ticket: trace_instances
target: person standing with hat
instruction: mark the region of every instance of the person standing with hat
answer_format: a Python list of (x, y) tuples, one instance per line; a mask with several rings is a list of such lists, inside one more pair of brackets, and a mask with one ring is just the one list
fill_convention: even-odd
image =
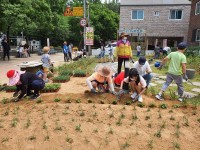
[[(117, 42), (117, 44), (115, 52), (115, 59), (117, 56), (118, 60), (118, 73), (117, 71), (118, 75), (121, 71), (122, 64), (124, 61), (125, 75), (125, 79), (128, 76), (129, 72), (129, 59), (132, 58), (132, 54), (131, 45), (127, 38), (128, 36), (128, 34), (127, 34), (123, 32), (122, 32), (120, 36), (121, 39)], [(128, 84), (125, 84), (124, 87), (125, 90), (128, 90)]]
[(137, 61), (133, 64), (133, 68), (136, 68), (139, 74), (140, 75), (146, 80), (147, 86), (148, 87), (150, 82), (152, 78), (153, 77), (151, 73), (152, 71), (152, 69), (151, 69), (149, 64), (147, 60), (146, 62), (146, 58), (143, 56), (141, 56), (138, 61)]
[(86, 79), (86, 83), (90, 89), (92, 93), (97, 93), (99, 92), (95, 89), (98, 88), (99, 91), (104, 92), (109, 92), (109, 88), (110, 89), (112, 94), (115, 94), (114, 86), (112, 80), (112, 72), (110, 67), (108, 66), (98, 65), (100, 66), (97, 66), (95, 71), (91, 76)]
[(43, 80), (46, 82), (48, 82), (47, 75), (49, 71), (50, 65), (51, 67), (51, 62), (50, 55), (48, 53), (50, 49), (49, 47), (45, 46), (43, 49), (44, 54), (42, 55), (41, 60), (43, 64), (42, 67), (43, 65), (44, 77), (43, 75)]
[[(31, 99), (36, 99), (40, 96), (39, 91), (43, 89), (45, 85), (44, 80), (39, 77), (36, 74), (28, 72), (22, 71), (10, 70), (7, 72), (7, 76), (9, 79), (9, 86), (14, 86), (14, 84), (17, 88), (14, 94), (13, 93), (13, 97), (18, 97), (13, 101), (17, 102), (24, 97), (25, 93), (26, 95), (27, 96), (31, 96)], [(31, 90), (34, 90), (34, 93), (31, 92)], [(21, 92), (19, 95), (18, 93), (21, 91)]]
[(165, 92), (169, 85), (170, 85), (174, 80), (177, 85), (178, 89), (178, 93), (179, 97), (178, 99), (181, 103), (183, 100), (184, 89), (183, 84), (183, 79), (188, 80), (188, 78), (186, 74), (186, 66), (187, 60), (186, 62), (186, 57), (184, 54), (185, 51), (187, 47), (187, 44), (184, 42), (182, 42), (178, 44), (178, 49), (176, 52), (172, 52), (165, 57), (158, 68), (158, 69), (162, 69), (162, 66), (169, 60), (168, 72), (167, 74), (166, 81), (163, 85), (160, 92), (154, 97), (159, 100), (164, 100), (162, 96), (163, 92)]

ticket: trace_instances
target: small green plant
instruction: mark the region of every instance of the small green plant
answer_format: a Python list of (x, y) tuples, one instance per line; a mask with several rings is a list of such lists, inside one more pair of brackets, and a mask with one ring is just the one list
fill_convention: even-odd
[(137, 106), (141, 108), (145, 107), (145, 104), (143, 103), (138, 103)]
[(154, 87), (151, 87), (148, 89), (149, 91), (152, 95), (153, 96), (155, 96), (157, 92), (156, 91)]
[(196, 115), (197, 113), (196, 109), (195, 111), (194, 109), (192, 112), (192, 115)]
[(113, 134), (113, 130), (114, 129), (110, 128), (108, 133), (111, 134)]
[(176, 93), (173, 91), (169, 89), (170, 93), (169, 92), (170, 100), (176, 100), (177, 98)]
[(150, 118), (150, 116), (146, 116), (145, 119), (145, 120), (149, 120)]
[(152, 110), (149, 108), (147, 108), (146, 112), (150, 112)]
[(12, 119), (11, 123), (11, 127), (16, 127), (19, 120), (18, 121), (18, 117), (17, 119), (16, 117)]
[(1, 100), (2, 104), (4, 104), (8, 103), (8, 99), (4, 97), (3, 96), (2, 102)]
[(81, 110), (80, 115), (81, 116), (85, 116), (85, 114), (83, 110)]
[(138, 118), (136, 112), (135, 112), (133, 116), (132, 114), (132, 120), (137, 120)]
[(161, 119), (162, 117), (161, 113), (159, 111), (158, 115), (158, 119)]
[(27, 121), (25, 125), (25, 128), (28, 128), (30, 126), (31, 122), (29, 118), (27, 118)]
[(115, 99), (112, 103), (113, 105), (117, 105), (117, 101)]
[(169, 113), (173, 113), (173, 110), (169, 110)]
[(36, 103), (42, 103), (42, 99), (40, 98), (36, 100)]
[(119, 117), (117, 123), (116, 121), (116, 125), (121, 126), (122, 125), (121, 118), (122, 117)]
[(153, 148), (153, 140), (149, 140), (147, 144), (148, 149), (152, 150)]
[(125, 116), (122, 112), (120, 116), (121, 119), (125, 118)]
[(93, 116), (94, 118), (97, 117), (97, 112), (93, 113)]
[(81, 124), (80, 124), (76, 126), (75, 129), (77, 131), (81, 132)]
[(93, 131), (94, 133), (98, 133), (98, 129), (94, 129)]
[(8, 116), (9, 114), (9, 109), (8, 107), (3, 115), (5, 116)]
[(199, 118), (197, 120), (200, 124), (200, 118)]
[(104, 104), (106, 103), (102, 100), (101, 99), (100, 104)]
[(180, 144), (176, 142), (173, 142), (173, 145), (174, 149), (180, 149)]
[(160, 108), (165, 109), (167, 109), (168, 105), (167, 107), (167, 104), (164, 103), (160, 105)]
[(131, 101), (129, 100), (127, 100), (126, 103), (126, 105), (131, 105)]
[(76, 102), (77, 103), (81, 103), (81, 99), (77, 99)]
[(73, 139), (68, 136), (70, 135), (67, 135), (66, 140), (66, 142), (71, 143), (69, 144), (73, 143)]
[(189, 126), (189, 122), (187, 117), (185, 116), (183, 116), (183, 121), (184, 121), (183, 125), (185, 126)]
[(8, 142), (9, 140), (9, 138), (7, 136), (6, 138), (2, 138), (1, 142), (4, 143), (4, 142)]
[(166, 121), (163, 121), (162, 126), (161, 124), (160, 129), (162, 129), (166, 128)]
[(90, 99), (88, 99), (88, 103), (92, 103), (94, 102)]
[(61, 100), (61, 98), (56, 98), (55, 97), (54, 102), (60, 102)]
[(175, 120), (175, 119), (171, 114), (170, 120)]
[(180, 107), (180, 105), (178, 104), (172, 105), (173, 109), (174, 107), (175, 109)]
[(44, 120), (42, 127), (43, 129), (47, 129), (47, 126), (45, 121)]
[(27, 138), (29, 139), (27, 140), (32, 140), (30, 141), (35, 140), (36, 140), (36, 137), (35, 136), (31, 136)]
[(155, 103), (151, 103), (150, 102), (149, 107), (152, 108), (156, 107), (156, 104)]
[(147, 128), (152, 128), (152, 124), (150, 123), (149, 122), (147, 126), (149, 127)]
[(110, 119), (111, 118), (115, 117), (114, 116), (113, 110), (111, 114), (109, 114)]
[(131, 146), (130, 145), (127, 141), (126, 141), (121, 147), (123, 148), (121, 149), (125, 149)]
[(153, 135), (159, 138), (161, 137), (161, 129), (160, 129)]

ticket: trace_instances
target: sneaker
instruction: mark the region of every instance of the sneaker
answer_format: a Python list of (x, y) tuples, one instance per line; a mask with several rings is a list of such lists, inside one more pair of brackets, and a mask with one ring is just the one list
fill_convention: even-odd
[(133, 98), (134, 100), (137, 95), (137, 93), (135, 91), (131, 96), (132, 100)]
[(143, 101), (143, 99), (141, 95), (138, 97), (138, 101), (142, 103)]
[(27, 92), (26, 96), (33, 96), (35, 94), (32, 92), (28, 93)]
[(162, 96), (159, 94), (158, 94), (154, 97), (161, 101), (163, 101), (164, 100)]
[(182, 102), (184, 100), (182, 99), (184, 98), (180, 97), (179, 96), (178, 101)]
[(31, 99), (34, 100), (40, 97), (40, 94), (36, 94), (32, 96)]

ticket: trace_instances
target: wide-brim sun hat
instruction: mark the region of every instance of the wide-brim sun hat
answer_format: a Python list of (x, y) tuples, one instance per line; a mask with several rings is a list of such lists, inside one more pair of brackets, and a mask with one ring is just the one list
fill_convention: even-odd
[(120, 38), (127, 36), (128, 36), (128, 34), (124, 32), (123, 32), (120, 34)]
[(8, 84), (9, 86), (13, 86), (17, 84), (19, 82), (20, 78), (20, 73), (21, 75), (20, 71), (13, 70), (9, 70), (7, 73), (7, 77), (9, 78), (9, 83)]
[(95, 71), (102, 76), (107, 77), (111, 77), (113, 73), (115, 73), (114, 69), (108, 65), (98, 65), (95, 67)]
[(47, 52), (51, 49), (50, 48), (46, 46), (43, 48), (43, 52)]

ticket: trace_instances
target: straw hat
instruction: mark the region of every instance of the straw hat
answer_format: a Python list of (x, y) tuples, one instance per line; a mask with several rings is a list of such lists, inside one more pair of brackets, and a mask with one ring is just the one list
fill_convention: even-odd
[(98, 74), (102, 75), (100, 76), (109, 77), (110, 76), (111, 77), (113, 73), (115, 73), (114, 69), (109, 66), (105, 65), (98, 65), (95, 67), (95, 71), (99, 73)]
[(120, 39), (121, 38), (125, 36), (127, 36), (129, 35), (124, 32), (123, 31), (120, 35)]
[(45, 52), (45, 53), (49, 51), (50, 49), (50, 48), (46, 46), (43, 48), (43, 52)]

